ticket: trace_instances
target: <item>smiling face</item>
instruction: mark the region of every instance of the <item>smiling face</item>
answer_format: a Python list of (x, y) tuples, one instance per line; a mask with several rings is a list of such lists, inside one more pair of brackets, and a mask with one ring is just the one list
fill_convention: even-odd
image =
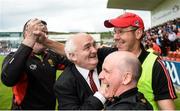
[(80, 35), (76, 35), (78, 36), (74, 38), (74, 44), (76, 47), (75, 51), (71, 54), (72, 59), (74, 62), (76, 64), (81, 67), (91, 70), (95, 68), (98, 62), (97, 53), (96, 43), (95, 42), (91, 36), (87, 34), (78, 34)]
[(101, 73), (99, 75), (99, 79), (101, 80), (101, 84), (102, 84), (107, 87), (105, 89), (106, 95), (105, 93), (106, 98), (111, 98), (114, 96), (118, 96), (129, 89), (136, 87), (137, 82), (140, 76), (141, 70), (141, 65), (139, 61), (136, 56), (132, 53), (127, 51), (117, 51), (108, 55), (105, 59), (103, 64)]
[(133, 50), (134, 44), (135, 39), (136, 41), (135, 34), (135, 30), (133, 30), (129, 28), (114, 28), (114, 38), (117, 48), (122, 51), (129, 51)]
[(107, 89), (109, 97), (113, 97), (116, 93), (119, 88), (120, 86), (121, 88), (122, 82), (122, 78), (121, 76), (123, 75), (119, 74), (123, 72), (120, 72), (119, 68), (117, 68), (116, 61), (112, 61), (109, 59), (105, 59), (104, 64), (103, 62), (102, 70), (99, 76), (99, 80), (100, 79), (103, 85), (104, 83), (107, 87)]
[(114, 39), (116, 46), (117, 47), (119, 51), (129, 51), (135, 53), (136, 53), (137, 49), (141, 48), (140, 47), (140, 41), (142, 40), (140, 40), (142, 36), (142, 29), (138, 29), (134, 27), (130, 27), (132, 26), (125, 28), (119, 28), (115, 27), (114, 30)]

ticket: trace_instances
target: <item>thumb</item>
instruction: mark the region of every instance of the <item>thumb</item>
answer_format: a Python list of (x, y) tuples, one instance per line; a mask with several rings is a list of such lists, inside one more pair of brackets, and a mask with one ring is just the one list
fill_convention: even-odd
[(34, 36), (35, 35), (40, 35), (38, 36), (42, 35), (42, 32), (40, 31), (33, 31)]

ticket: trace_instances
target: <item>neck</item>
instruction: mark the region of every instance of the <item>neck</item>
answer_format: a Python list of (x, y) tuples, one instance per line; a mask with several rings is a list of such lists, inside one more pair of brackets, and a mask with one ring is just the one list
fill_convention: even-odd
[(139, 57), (142, 51), (142, 49), (140, 47), (131, 52), (134, 54), (138, 57)]
[(131, 52), (137, 56), (138, 58), (139, 56), (140, 55), (142, 50), (141, 47), (141, 43), (138, 42), (140, 41), (136, 42), (134, 46), (131, 50)]
[(128, 85), (130, 86), (119, 87), (121, 88), (117, 89), (116, 94), (115, 92), (114, 96), (119, 96), (125, 92), (137, 86), (133, 85)]
[(136, 56), (139, 57), (142, 51), (141, 47), (140, 50), (137, 52)]

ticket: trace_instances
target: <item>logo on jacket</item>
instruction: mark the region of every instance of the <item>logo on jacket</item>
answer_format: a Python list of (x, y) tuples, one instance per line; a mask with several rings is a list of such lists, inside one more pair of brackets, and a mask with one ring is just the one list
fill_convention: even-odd
[(37, 65), (35, 64), (31, 64), (29, 67), (30, 69), (35, 70), (37, 69)]
[(54, 64), (52, 60), (53, 59), (48, 59), (48, 62), (52, 68), (54, 65)]

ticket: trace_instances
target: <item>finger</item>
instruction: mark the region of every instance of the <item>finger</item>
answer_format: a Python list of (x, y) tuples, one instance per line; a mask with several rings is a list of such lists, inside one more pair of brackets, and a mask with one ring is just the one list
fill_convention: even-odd
[(38, 31), (34, 31), (34, 35), (35, 34), (38, 36), (37, 41), (37, 42), (42, 43), (47, 39), (47, 37), (46, 33)]
[(29, 25), (35, 22), (40, 21), (39, 19), (35, 18), (31, 19), (30, 20), (27, 24), (28, 25)]
[(43, 30), (45, 26), (41, 25), (41, 20), (33, 20), (35, 21), (31, 21), (29, 24), (29, 25), (26, 29), (26, 30), (28, 33), (32, 33), (34, 31), (38, 31), (36, 30), (42, 31), (43, 31)]
[(36, 18), (35, 19), (31, 19), (27, 24), (27, 28), (30, 29), (28, 28), (33, 28), (35, 26), (39, 24), (39, 25), (43, 23), (40, 22), (42, 21)]
[(38, 35), (39, 35), (39, 36), (43, 34), (41, 31), (37, 30), (38, 31), (33, 31), (33, 34)]
[(47, 34), (43, 32), (38, 30), (39, 31), (33, 31), (33, 34), (37, 36), (47, 38)]
[(42, 23), (37, 25), (36, 26), (36, 30), (45, 31), (47, 30), (47, 27), (43, 24)]

